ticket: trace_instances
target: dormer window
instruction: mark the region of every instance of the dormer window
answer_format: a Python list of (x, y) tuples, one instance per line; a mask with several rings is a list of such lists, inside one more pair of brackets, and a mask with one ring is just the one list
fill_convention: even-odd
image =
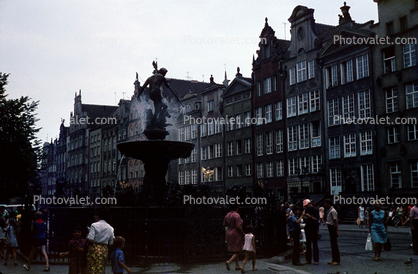
[(268, 42), (265, 46), (264, 44), (263, 51), (263, 59), (267, 59), (270, 58), (270, 45)]
[(303, 39), (304, 37), (304, 31), (302, 27), (299, 27), (298, 31), (297, 32), (297, 36), (299, 40)]

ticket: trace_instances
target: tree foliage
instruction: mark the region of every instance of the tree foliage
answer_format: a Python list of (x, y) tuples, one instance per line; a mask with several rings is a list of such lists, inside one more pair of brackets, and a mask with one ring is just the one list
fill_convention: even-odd
[(8, 78), (9, 74), (0, 73), (0, 201), (7, 202), (7, 198), (18, 197), (24, 197), (31, 193), (30, 184), (39, 185), (38, 170), (38, 161), (41, 151), (40, 142), (35, 135), (40, 129), (35, 126), (37, 121), (35, 112), (40, 101), (32, 101), (28, 96), (23, 96), (17, 99), (8, 99), (5, 88), (8, 83)]

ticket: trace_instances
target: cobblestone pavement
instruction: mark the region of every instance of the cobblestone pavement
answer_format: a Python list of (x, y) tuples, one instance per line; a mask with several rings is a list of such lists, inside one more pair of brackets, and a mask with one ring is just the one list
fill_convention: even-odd
[[(259, 270), (255, 272), (251, 271), (251, 262), (247, 263), (247, 273), (262, 274), (272, 273), (289, 274), (304, 274), (309, 273), (332, 274), (341, 274), (345, 273), (354, 274), (387, 274), (403, 274), (418, 273), (418, 256), (412, 256), (412, 248), (408, 247), (411, 242), (411, 237), (409, 228), (399, 228), (389, 227), (388, 235), (391, 240), (392, 246), (392, 251), (388, 252), (382, 251), (382, 257), (383, 261), (377, 262), (373, 261), (374, 255), (372, 251), (365, 251), (364, 248), (368, 232), (367, 229), (360, 229), (354, 225), (340, 225), (340, 236), (338, 240), (341, 256), (341, 266), (330, 266), (326, 263), (331, 260), (331, 251), (328, 231), (325, 226), (321, 226), (322, 239), (319, 241), (320, 263), (318, 266), (312, 265), (308, 265), (297, 267), (292, 265), (290, 259), (277, 264), (279, 257), (258, 259), (256, 265)], [(173, 264), (167, 265), (155, 265), (147, 269), (135, 267), (131, 267), (133, 273), (205, 273), (209, 274), (222, 273), (241, 273), (232, 269), (227, 271), (223, 262), (216, 263), (177, 265)], [(18, 266), (14, 266), (12, 261), (9, 258), (9, 266), (3, 266), (4, 260), (0, 260), (0, 273), (6, 274), (35, 273), (42, 273), (43, 265), (32, 265), (30, 272), (24, 271), (22, 267), (24, 261), (19, 258), (18, 262)], [(57, 274), (64, 274), (68, 273), (68, 265), (52, 265), (50, 273)], [(404, 262), (410, 258), (414, 259), (411, 265), (405, 265)], [(106, 274), (112, 273), (109, 265), (106, 269)], [(301, 262), (306, 261), (301, 255)]]

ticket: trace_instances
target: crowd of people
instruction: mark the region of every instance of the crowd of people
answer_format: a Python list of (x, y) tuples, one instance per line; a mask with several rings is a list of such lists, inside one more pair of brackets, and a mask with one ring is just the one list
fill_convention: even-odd
[[(113, 227), (105, 221), (109, 218), (109, 208), (100, 207), (95, 210), (94, 221), (88, 229), (86, 238), (83, 237), (84, 230), (80, 225), (73, 228), (73, 237), (68, 243), (68, 248), (66, 252), (59, 253), (61, 257), (69, 257), (69, 274), (93, 274), (104, 273), (108, 258), (109, 250), (110, 245), (114, 250), (110, 256), (113, 273), (121, 274), (125, 271), (131, 274), (131, 270), (126, 266), (124, 254), (122, 250), (125, 245), (125, 239), (120, 236), (115, 237)], [(16, 212), (8, 212), (3, 206), (0, 210), (0, 259), (4, 259), (4, 265), (8, 264), (9, 253), (13, 256), (15, 266), (18, 266), (16, 255), (17, 250), (19, 246), (19, 237), (21, 225), (20, 220), (21, 215)], [(36, 253), (41, 253), (45, 261), (45, 265), (44, 272), (49, 272), (50, 268), (48, 256), (46, 249), (48, 234), (47, 226), (43, 218), (43, 213), (37, 210), (31, 223), (31, 249), (28, 262), (22, 266), (26, 271), (30, 271), (32, 261)], [(6, 253), (3, 252), (6, 247)]]

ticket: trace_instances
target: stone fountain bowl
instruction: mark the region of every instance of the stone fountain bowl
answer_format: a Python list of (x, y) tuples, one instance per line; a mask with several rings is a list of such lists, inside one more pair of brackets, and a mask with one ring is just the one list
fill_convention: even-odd
[(159, 140), (142, 140), (140, 141), (135, 141), (119, 143), (117, 146), (120, 152), (126, 156), (144, 161), (149, 160), (154, 160), (159, 159), (167, 161), (176, 159), (189, 157), (195, 145), (191, 143), (175, 141)]

